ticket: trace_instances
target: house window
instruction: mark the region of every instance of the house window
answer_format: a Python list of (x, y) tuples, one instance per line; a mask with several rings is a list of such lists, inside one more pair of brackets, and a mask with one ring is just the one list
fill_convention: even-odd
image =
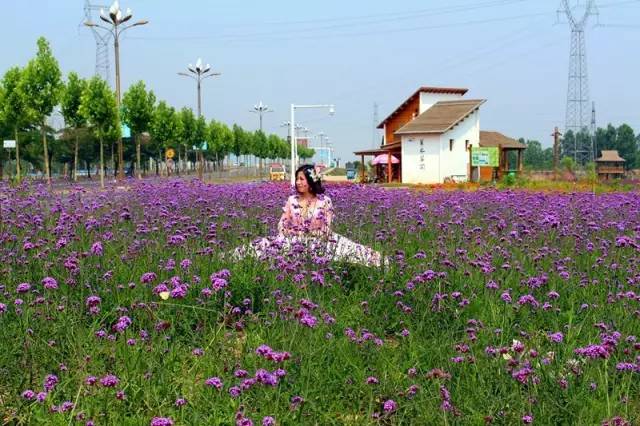
[(450, 139), (449, 142), (450, 151), (452, 151), (453, 150), (454, 140), (455, 139)]

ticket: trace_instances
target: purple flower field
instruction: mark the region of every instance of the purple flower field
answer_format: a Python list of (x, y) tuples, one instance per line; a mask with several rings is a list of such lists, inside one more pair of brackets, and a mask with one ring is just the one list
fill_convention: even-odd
[(594, 195), (485, 190), (432, 193), (345, 185), (327, 187), (335, 208), (334, 231), (391, 257), (390, 265), (377, 268), (350, 264), (296, 248), (286, 254), (274, 250), (266, 259), (233, 260), (233, 249), (259, 237), (273, 235), (290, 189), (284, 184), (205, 185), (197, 181), (176, 180), (140, 183), (98, 191), (79, 187), (51, 193), (43, 186), (0, 187), (0, 403), (4, 424), (150, 425), (449, 424), (577, 424), (630, 425), (640, 423), (640, 198), (639, 192)]

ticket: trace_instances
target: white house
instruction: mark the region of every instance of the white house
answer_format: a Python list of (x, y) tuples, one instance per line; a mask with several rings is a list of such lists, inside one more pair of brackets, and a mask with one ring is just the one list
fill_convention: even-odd
[(452, 100), (448, 101), (436, 101), (433, 105), (429, 106), (417, 117), (393, 133), (401, 139), (402, 182), (409, 183), (441, 183), (448, 179), (459, 181), (464, 181), (468, 179), (470, 167), (470, 146), (479, 146), (480, 134), (479, 109), (485, 100)]
[(390, 164), (381, 157), (384, 164), (380, 169), (389, 182), (396, 180), (404, 183), (427, 184), (443, 183), (447, 180), (464, 181), (470, 178), (470, 146), (480, 146), (480, 106), (486, 101), (482, 99), (462, 99), (468, 89), (458, 88), (421, 87), (377, 126), (385, 131), (383, 143), (379, 149), (359, 151), (354, 153), (361, 156), (363, 164), (365, 155), (396, 157), (400, 164)]

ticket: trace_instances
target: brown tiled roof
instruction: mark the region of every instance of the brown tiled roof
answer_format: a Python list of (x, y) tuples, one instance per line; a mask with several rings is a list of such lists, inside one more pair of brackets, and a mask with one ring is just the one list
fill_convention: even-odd
[(620, 157), (619, 154), (617, 150), (603, 150), (601, 153), (601, 157), (595, 160), (598, 162), (625, 162), (626, 160)]
[(378, 149), (370, 149), (359, 151), (354, 152), (355, 155), (374, 155), (383, 154), (392, 151), (396, 151), (401, 148), (401, 142), (393, 142), (395, 143), (384, 144)]
[(437, 134), (444, 133), (476, 110), (486, 100), (480, 99), (470, 100), (444, 101), (438, 102), (395, 132), (397, 134), (433, 133)]
[(387, 117), (376, 127), (382, 129), (387, 121), (404, 109), (406, 105), (413, 101), (415, 97), (419, 96), (419, 94), (423, 92), (430, 93), (437, 93), (446, 94), (450, 93), (463, 95), (467, 93), (468, 89), (464, 88), (438, 87), (432, 87), (425, 86), (421, 87), (399, 106)]
[(479, 143), (480, 147), (491, 147), (514, 148), (524, 149), (528, 146), (514, 139), (508, 137), (498, 132), (490, 131), (480, 131), (480, 139)]

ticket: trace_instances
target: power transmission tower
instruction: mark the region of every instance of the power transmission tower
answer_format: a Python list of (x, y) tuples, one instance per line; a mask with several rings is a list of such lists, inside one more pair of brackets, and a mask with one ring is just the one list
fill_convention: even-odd
[(372, 137), (372, 148), (377, 148), (378, 146), (377, 142), (378, 134), (377, 127), (379, 123), (378, 110), (378, 104), (374, 101), (373, 108), (373, 116)]
[[(110, 68), (109, 49), (111, 37), (111, 33), (107, 31), (103, 31), (95, 27), (90, 27), (96, 43), (96, 55), (95, 74), (101, 77), (108, 82), (110, 81)], [(92, 4), (90, 0), (85, 0), (84, 13), (85, 11), (85, 22), (98, 22), (98, 19), (93, 19), (93, 12), (96, 11), (96, 18), (100, 17), (98, 12), (102, 9), (106, 9), (110, 8), (107, 6)]]
[(583, 16), (575, 17), (569, 0), (561, 0), (561, 10), (566, 16), (571, 29), (571, 42), (569, 64), (565, 134), (569, 129), (574, 133), (575, 137), (574, 151), (573, 156), (576, 163), (583, 165), (593, 158), (593, 146), (591, 137), (578, 137), (580, 132), (589, 132), (589, 89), (587, 68), (585, 34), (585, 27), (589, 17), (598, 14), (597, 7), (594, 0), (586, 0)]

